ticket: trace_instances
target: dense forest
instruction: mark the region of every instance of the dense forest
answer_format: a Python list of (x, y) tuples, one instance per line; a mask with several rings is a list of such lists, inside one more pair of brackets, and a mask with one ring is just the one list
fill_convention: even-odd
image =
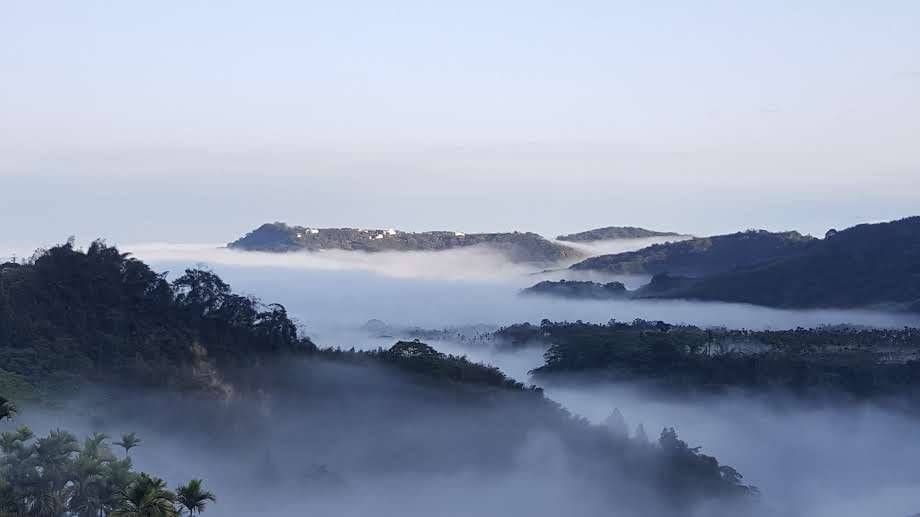
[(920, 329), (908, 328), (894, 330), (833, 327), (771, 331), (712, 329), (639, 320), (629, 323), (612, 321), (605, 325), (576, 322), (557, 323), (544, 320), (541, 325), (519, 324), (499, 330), (495, 336), (509, 346), (543, 345), (548, 347), (544, 357), (545, 364), (532, 371), (539, 378), (575, 373), (610, 380), (640, 380), (678, 392), (702, 390), (711, 391), (733, 388), (785, 390), (794, 393), (825, 393), (857, 398), (905, 398), (915, 405), (920, 404)]
[(66, 393), (84, 381), (113, 381), (152, 385), (168, 385), (197, 390), (220, 387), (216, 375), (217, 369), (281, 354), (301, 354), (315, 348), (309, 340), (298, 336), (297, 328), (281, 304), (264, 305), (257, 299), (236, 294), (213, 272), (191, 268), (171, 282), (142, 262), (96, 240), (85, 252), (74, 249), (72, 242), (39, 252), (26, 264), (7, 263), (0, 266), (0, 387), (7, 396), (20, 400), (56, 392)]
[[(75, 397), (78, 386), (89, 386), (80, 404), (98, 421), (137, 421), (166, 436), (181, 434), (223, 460), (236, 455), (251, 466), (262, 453), (264, 466), (239, 475), (256, 476), (245, 483), (280, 497), (280, 480), (308, 477), (314, 490), (338, 476), (324, 466), (308, 467), (320, 458), (337, 470), (392, 476), (397, 472), (509, 471), (534, 432), (548, 433), (578, 469), (574, 478), (611, 498), (648, 509), (672, 511), (706, 501), (748, 505), (756, 491), (735, 470), (679, 440), (675, 431), (666, 428), (657, 442), (649, 442), (642, 432), (630, 437), (576, 417), (543, 395), (542, 389), (512, 380), (496, 368), (442, 353), (419, 341), (401, 341), (389, 348), (365, 351), (318, 348), (302, 335), (283, 307), (236, 294), (214, 272), (188, 269), (171, 282), (142, 263), (97, 240), (82, 252), (70, 242), (38, 253), (27, 263), (0, 266), (0, 394), (29, 404)], [(3, 435), (4, 463), (26, 469), (25, 477), (4, 480), (7, 508), (39, 508), (37, 496), (21, 483), (35, 474), (57, 476), (46, 485), (59, 510), (34, 515), (170, 515), (183, 496), (152, 476), (132, 473), (129, 461), (112, 459), (103, 434), (90, 436), (82, 445), (70, 434), (59, 430), (37, 441), (27, 429)], [(112, 492), (159, 503), (162, 513), (123, 510), (112, 502)], [(35, 462), (55, 443), (57, 471)], [(93, 489), (83, 483), (78, 468), (93, 468)], [(96, 490), (91, 508), (82, 503), (83, 491)], [(613, 479), (619, 480), (615, 487), (599, 488)]]

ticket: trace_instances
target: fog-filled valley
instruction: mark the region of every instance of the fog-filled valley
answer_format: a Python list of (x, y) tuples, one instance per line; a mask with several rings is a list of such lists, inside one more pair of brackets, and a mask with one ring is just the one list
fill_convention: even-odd
[(920, 517), (920, 190), (919, 2), (717, 2), (297, 2), (41, 2), (12, 0), (0, 14), (0, 491), (0, 517), (868, 517)]
[[(890, 328), (918, 325), (917, 316), (866, 311), (815, 310), (789, 311), (743, 305), (681, 301), (626, 301), (600, 302), (519, 297), (516, 290), (533, 283), (534, 273), (507, 264), (492, 268), (489, 255), (449, 257), (453, 252), (416, 256), (405, 270), (391, 271), (387, 261), (356, 253), (333, 268), (313, 265), (310, 258), (286, 256), (272, 264), (224, 250), (185, 250), (177, 257), (173, 248), (138, 250), (159, 269), (177, 271), (193, 263), (206, 263), (238, 289), (282, 302), (319, 346), (367, 349), (390, 346), (401, 335), (385, 335), (362, 324), (374, 318), (393, 328), (455, 329), (466, 338), (517, 322), (549, 320), (629, 321), (635, 318), (731, 328), (780, 329), (845, 324)], [(652, 439), (665, 427), (674, 426), (682, 439), (738, 470), (762, 491), (760, 511), (767, 515), (806, 515), (811, 516), (908, 515), (920, 506), (916, 488), (920, 480), (915, 468), (920, 452), (910, 439), (918, 417), (864, 403), (840, 404), (736, 394), (701, 395), (683, 400), (657, 396), (635, 385), (585, 382), (544, 382), (547, 396), (573, 413), (601, 425), (615, 408), (623, 413), (632, 435), (640, 423)], [(517, 454), (538, 450), (540, 459), (519, 457), (518, 471), (485, 480), (476, 475), (397, 480), (392, 483), (432, 483), (450, 491), (445, 498), (475, 491), (477, 504), (451, 503), (444, 514), (489, 514), (495, 506), (536, 515), (552, 515), (563, 511), (587, 515), (598, 511), (596, 495), (567, 476), (580, 468), (558, 455), (553, 461), (543, 457), (555, 438), (534, 436)], [(451, 339), (449, 329), (442, 339), (425, 339), (435, 349), (497, 366), (513, 378), (529, 384), (528, 372), (542, 363), (543, 348), (501, 349), (494, 342)], [(436, 503), (407, 500), (374, 503), (402, 509)], [(640, 285), (648, 278), (616, 277), (630, 285)], [(445, 430), (459, 427), (438, 425), (434, 432), (452, 442)], [(554, 506), (560, 500), (579, 501), (584, 507)], [(565, 472), (564, 479), (545, 477), (548, 471)], [(366, 479), (374, 488), (364, 487), (363, 494), (385, 489)], [(442, 493), (430, 485), (419, 493)], [(346, 511), (368, 512), (361, 504)], [(535, 275), (554, 279), (554, 271)], [(426, 413), (429, 423), (440, 418)]]
[[(543, 279), (616, 280), (635, 289), (649, 281), (649, 276), (617, 276), (513, 263), (487, 248), (424, 252), (242, 252), (211, 245), (127, 245), (123, 249), (163, 274), (96, 242), (85, 253), (69, 244), (37, 253), (29, 264), (5, 264), (2, 295), (34, 307), (32, 322), (1, 296), (0, 335), (13, 340), (2, 356), (4, 399), (16, 401), (19, 412), (2, 424), (6, 470), (18, 473), (28, 440), (17, 442), (12, 430), (27, 424), (39, 438), (57, 429), (113, 442), (125, 432), (136, 432), (142, 442), (124, 454), (130, 466), (163, 478), (169, 486), (200, 477), (218, 500), (207, 507), (214, 515), (431, 515), (536, 515), (599, 515), (905, 516), (917, 511), (920, 451), (910, 438), (919, 420), (913, 378), (902, 379), (908, 391), (879, 399), (854, 370), (854, 380), (801, 392), (781, 388), (782, 363), (757, 375), (780, 376), (764, 385), (654, 389), (642, 379), (664, 359), (655, 340), (720, 335), (735, 340), (724, 358), (745, 361), (731, 347), (761, 347), (756, 340), (777, 339), (776, 357), (794, 360), (801, 341), (864, 339), (863, 329), (891, 329), (878, 334), (913, 355), (913, 335), (900, 330), (919, 325), (917, 314), (859, 310), (783, 310), (749, 305), (681, 300), (618, 299), (597, 301), (521, 295), (521, 289)], [(651, 339), (652, 356), (640, 360), (635, 377), (604, 377), (574, 369), (559, 375), (537, 375), (550, 361), (549, 344), (584, 339), (558, 351), (583, 355), (605, 331)], [(18, 336), (62, 357), (42, 356), (40, 366), (26, 364)], [(643, 239), (596, 245), (598, 250), (620, 252), (651, 244)], [(724, 359), (708, 352), (693, 359), (706, 369)], [(53, 435), (36, 440), (35, 461), (43, 457)], [(32, 497), (14, 485), (5, 505)], [(122, 299), (105, 312), (88, 305)], [(836, 389), (855, 385), (853, 396), (840, 397)], [(102, 455), (101, 473), (118, 465)], [(75, 495), (93, 486), (74, 481)], [(147, 331), (163, 344), (151, 349)], [(66, 327), (74, 338), (53, 337)], [(86, 350), (75, 349), (73, 339), (86, 342)], [(122, 359), (105, 359), (104, 349)], [(50, 476), (47, 466), (34, 475)]]
[[(231, 251), (214, 245), (149, 245), (124, 247), (162, 271), (179, 271), (191, 265), (205, 264), (224, 277), (239, 291), (282, 303), (306, 326), (309, 335), (330, 346), (347, 344), (325, 339), (322, 334), (336, 328), (351, 330), (374, 318), (390, 324), (434, 328), (482, 324), (498, 326), (527, 321), (536, 323), (542, 319), (605, 322), (611, 318), (626, 322), (635, 318), (735, 328), (789, 328), (841, 324), (899, 327), (918, 324), (919, 316), (870, 311), (850, 310), (779, 310), (740, 304), (702, 303), (680, 300), (576, 301), (520, 297), (517, 291), (542, 279), (571, 278), (620, 281), (632, 288), (639, 287), (650, 279), (646, 276), (611, 276), (588, 272), (557, 270), (539, 271), (525, 265), (512, 265), (490, 250), (466, 250), (428, 253), (386, 253), (336, 252), (279, 254)], [(620, 250), (634, 249), (647, 243), (643, 241), (618, 244)]]

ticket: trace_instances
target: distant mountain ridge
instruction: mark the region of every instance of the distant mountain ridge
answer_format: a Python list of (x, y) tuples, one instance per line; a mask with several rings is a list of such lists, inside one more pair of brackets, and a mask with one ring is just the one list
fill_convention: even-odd
[[(920, 217), (916, 216), (884, 223), (862, 224), (842, 231), (830, 230), (823, 240), (793, 232), (776, 233), (754, 231), (655, 245), (638, 251), (590, 258), (571, 266), (571, 270), (585, 270), (616, 274), (652, 274), (651, 282), (637, 289), (622, 294), (632, 298), (660, 298), (731, 302), (783, 308), (866, 308), (920, 313)], [(543, 282), (525, 291), (529, 294), (541, 294), (591, 299), (603, 284), (562, 282)]]
[(573, 270), (597, 271), (612, 274), (641, 274), (654, 275), (664, 273), (683, 276), (698, 277), (724, 272), (772, 260), (791, 257), (803, 253), (818, 240), (794, 231), (774, 233), (762, 230), (750, 230), (744, 232), (658, 244), (637, 251), (592, 257), (571, 266)]
[(556, 240), (560, 241), (575, 242), (590, 242), (604, 240), (636, 239), (658, 237), (677, 237), (683, 235), (673, 232), (663, 232), (650, 230), (638, 227), (634, 227), (608, 226), (589, 230), (581, 232), (557, 236)]
[(535, 233), (529, 232), (482, 233), (467, 233), (451, 231), (408, 232), (392, 229), (314, 228), (299, 226), (290, 226), (284, 223), (277, 222), (264, 224), (241, 238), (228, 244), (229, 248), (250, 251), (284, 252), (305, 250), (316, 251), (333, 249), (371, 252), (394, 251), (439, 251), (479, 245), (489, 246), (504, 254), (513, 262), (554, 263), (568, 259), (576, 259), (582, 256), (580, 252), (566, 246), (552, 242)]
[(920, 311), (920, 217), (915, 216), (885, 223), (863, 224), (841, 231), (830, 231), (825, 239), (812, 243), (801, 253), (701, 279), (657, 297), (684, 298), (749, 303), (768, 306), (796, 308), (811, 307), (876, 307)]

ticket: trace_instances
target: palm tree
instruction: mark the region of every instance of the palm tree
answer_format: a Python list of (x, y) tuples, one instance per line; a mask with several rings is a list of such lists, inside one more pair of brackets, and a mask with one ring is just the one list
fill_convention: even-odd
[(178, 487), (177, 491), (178, 501), (179, 505), (187, 510), (190, 517), (196, 513), (200, 514), (204, 511), (208, 502), (215, 502), (216, 499), (213, 493), (203, 489), (201, 479), (192, 479), (185, 485)]
[(83, 516), (98, 515), (101, 511), (103, 503), (106, 470), (107, 464), (116, 460), (105, 442), (110, 437), (101, 433), (95, 433), (89, 437), (85, 439), (83, 447), (71, 465), (71, 482), (72, 480), (70, 507), (71, 511)]
[(129, 450), (140, 445), (141, 440), (136, 436), (136, 433), (133, 432), (129, 433), (123, 434), (121, 442), (116, 442), (113, 444), (124, 448), (125, 452), (125, 457), (128, 457)]
[(72, 492), (70, 472), (75, 455), (80, 451), (79, 442), (73, 434), (62, 430), (53, 430), (45, 437), (39, 438), (34, 445), (34, 459), (39, 469), (40, 474), (36, 481), (36, 485), (40, 490), (39, 496), (36, 502), (39, 509), (36, 513), (40, 515), (63, 515), (66, 511)]
[(121, 492), (119, 507), (111, 513), (111, 517), (177, 517), (179, 514), (175, 507), (176, 495), (167, 489), (165, 482), (161, 479), (141, 473), (136, 480)]
[(6, 419), (10, 419), (17, 413), (17, 409), (13, 402), (9, 400), (4, 397), (0, 396), (0, 421)]

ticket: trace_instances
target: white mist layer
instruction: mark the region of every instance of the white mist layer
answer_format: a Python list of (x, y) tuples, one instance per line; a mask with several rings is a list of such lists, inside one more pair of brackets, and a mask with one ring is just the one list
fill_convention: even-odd
[(511, 263), (499, 253), (486, 247), (474, 246), (460, 249), (431, 252), (377, 252), (371, 253), (358, 251), (330, 250), (281, 253), (246, 251), (238, 251), (217, 245), (175, 244), (142, 244), (125, 246), (124, 250), (131, 252), (141, 259), (152, 263), (166, 261), (183, 261), (246, 267), (273, 268), (319, 271), (363, 271), (394, 278), (443, 279), (452, 280), (475, 280), (504, 278), (525, 275), (533, 271), (532, 267)]
[[(489, 273), (478, 265), (459, 264), (452, 278), (395, 278), (366, 270), (344, 269), (316, 269), (297, 266), (324, 259), (286, 255), (237, 253), (217, 250), (211, 262), (207, 254), (197, 254), (181, 261), (171, 254), (137, 252), (140, 257), (150, 262), (154, 268), (179, 273), (183, 268), (204, 265), (212, 268), (238, 291), (257, 295), (263, 300), (282, 303), (316, 338), (330, 331), (356, 327), (370, 319), (379, 319), (391, 324), (437, 328), (475, 324), (505, 325), (527, 321), (537, 323), (542, 319), (597, 322), (604, 323), (613, 318), (619, 321), (631, 321), (636, 318), (697, 325), (755, 329), (782, 329), (825, 325), (850, 324), (889, 328), (917, 325), (920, 318), (916, 315), (849, 310), (818, 310), (798, 311), (774, 309), (741, 304), (709, 303), (679, 300), (576, 300), (518, 295), (519, 290), (541, 280), (543, 276), (531, 275), (484, 276)], [(255, 261), (250, 265), (228, 264), (220, 258), (238, 256)], [(642, 281), (627, 277), (621, 279), (634, 284)], [(286, 260), (282, 266), (274, 265), (277, 260)], [(512, 265), (502, 271), (514, 271)]]
[(587, 256), (593, 256), (609, 254), (615, 254), (639, 250), (657, 244), (662, 244), (670, 242), (677, 242), (692, 239), (692, 236), (682, 235), (670, 236), (654, 237), (635, 239), (619, 239), (603, 240), (587, 242), (575, 242), (554, 240), (556, 243), (573, 248), (581, 252)]
[[(860, 517), (868, 515), (908, 516), (920, 511), (920, 493), (916, 489), (920, 481), (920, 443), (912, 439), (918, 424), (918, 418), (868, 404), (843, 407), (808, 405), (789, 399), (767, 399), (760, 397), (724, 396), (697, 397), (691, 400), (663, 400), (626, 384), (550, 385), (544, 385), (546, 395), (572, 412), (599, 424), (617, 407), (632, 427), (642, 423), (653, 440), (664, 427), (675, 427), (683, 440), (739, 470), (748, 482), (756, 485), (763, 491), (766, 515), (813, 517)], [(509, 352), (488, 347), (429, 340), (441, 352), (467, 356), (470, 360), (495, 365), (520, 382), (531, 383), (526, 372), (542, 364), (542, 349), (533, 347)], [(386, 340), (372, 339), (372, 343), (384, 345)]]

